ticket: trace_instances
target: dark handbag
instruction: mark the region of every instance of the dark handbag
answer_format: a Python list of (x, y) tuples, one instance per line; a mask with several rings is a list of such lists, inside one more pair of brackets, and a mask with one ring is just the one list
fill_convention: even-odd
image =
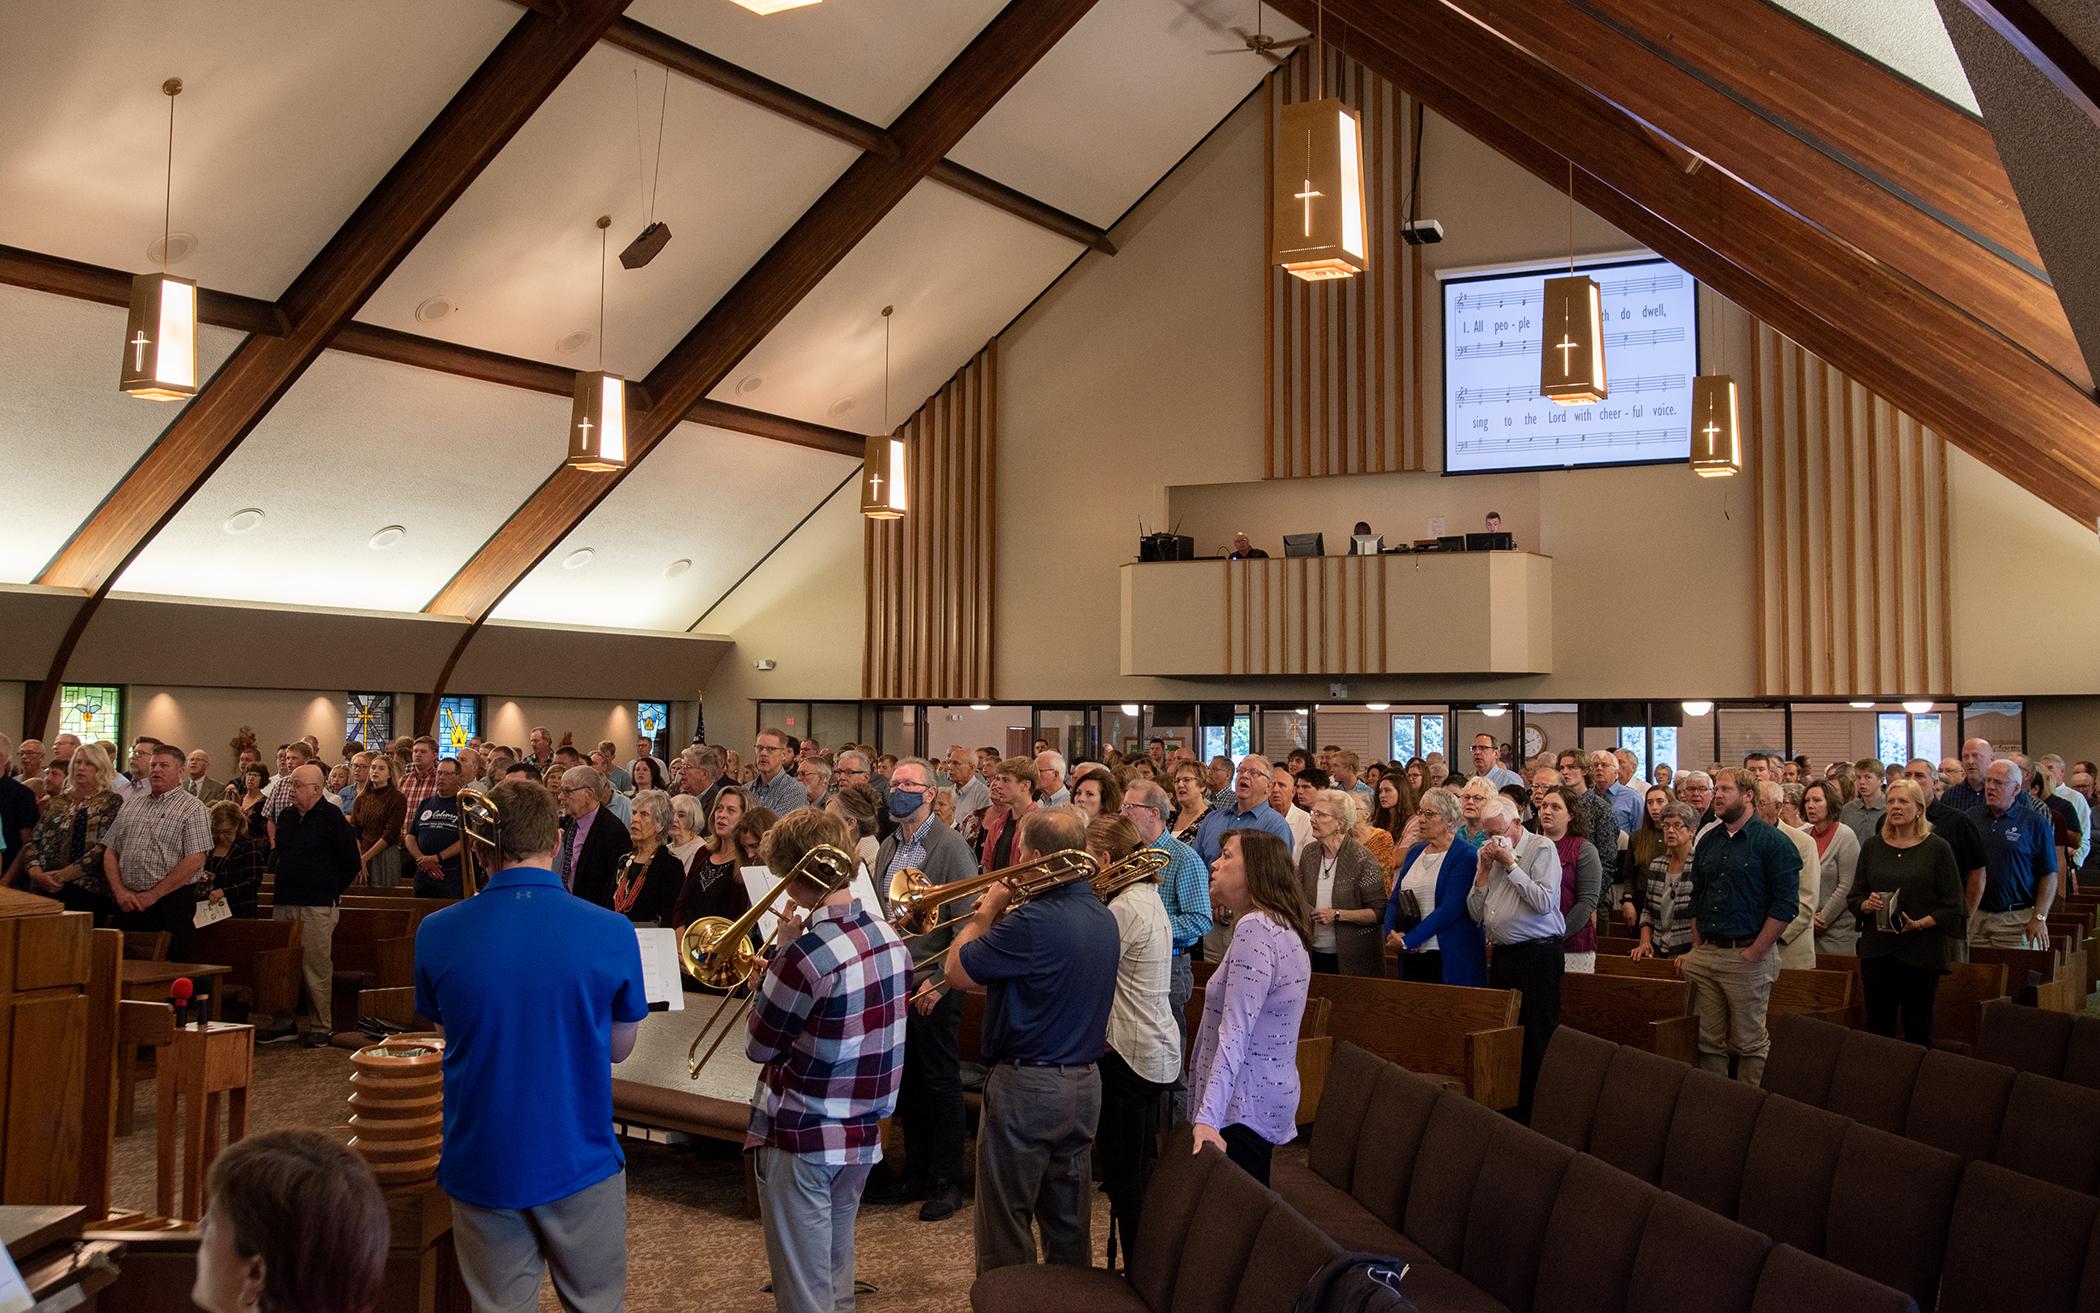
[(1293, 1307), (1293, 1313), (1413, 1313), (1416, 1306), (1401, 1293), (1401, 1280), (1408, 1266), (1403, 1260), (1366, 1253), (1346, 1253), (1328, 1261), (1311, 1277)]
[(1413, 893), (1404, 889), (1398, 889), (1395, 895), (1395, 911), (1394, 930), (1403, 933), (1411, 931), (1419, 926), (1423, 919), (1418, 898)]

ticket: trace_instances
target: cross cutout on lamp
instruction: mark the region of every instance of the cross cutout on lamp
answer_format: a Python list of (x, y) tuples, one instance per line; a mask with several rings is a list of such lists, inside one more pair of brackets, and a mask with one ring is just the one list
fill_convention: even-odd
[(1313, 188), (1312, 182), (1309, 178), (1304, 180), (1303, 190), (1294, 194), (1294, 199), (1302, 200), (1304, 211), (1304, 234), (1309, 237), (1311, 233), (1310, 207), (1312, 199), (1323, 197), (1325, 193)]
[(587, 416), (579, 422), (578, 426), (583, 444), (588, 448), (589, 440), (589, 432), (593, 426)]
[(130, 343), (134, 348), (134, 371), (143, 371), (143, 349), (150, 341), (140, 329)]
[(1721, 430), (1710, 415), (1708, 424), (1700, 431), (1708, 437), (1710, 450), (1715, 445), (1714, 440)]
[(1562, 369), (1564, 377), (1570, 374), (1570, 356), (1573, 350), (1580, 349), (1580, 344), (1576, 342), (1564, 331), (1563, 340), (1553, 348), (1562, 353), (1563, 359)]
[(882, 474), (871, 474), (869, 479), (871, 496), (876, 500), (880, 500), (882, 495), (881, 490), (884, 480)]

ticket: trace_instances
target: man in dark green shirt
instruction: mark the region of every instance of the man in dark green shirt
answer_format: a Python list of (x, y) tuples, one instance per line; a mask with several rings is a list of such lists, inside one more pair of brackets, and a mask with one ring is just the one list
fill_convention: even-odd
[(1736, 1078), (1750, 1085), (1760, 1085), (1769, 1045), (1766, 1013), (1770, 990), (1780, 967), (1774, 944), (1796, 914), (1802, 861), (1793, 841), (1754, 815), (1755, 779), (1748, 770), (1719, 771), (1712, 786), (1715, 822), (1698, 838), (1692, 864), (1693, 948), (1678, 960), (1680, 970), (1692, 983), (1700, 1066), (1725, 1076), (1731, 1054), (1736, 1058)]

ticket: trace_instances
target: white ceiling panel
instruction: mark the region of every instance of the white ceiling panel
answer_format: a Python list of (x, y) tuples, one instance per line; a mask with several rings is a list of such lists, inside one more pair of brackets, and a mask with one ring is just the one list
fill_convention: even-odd
[[(607, 45), (593, 50), (359, 313), (366, 322), (566, 366), (595, 369), (600, 263), (599, 214), (611, 214), (606, 281), (606, 367), (639, 378), (665, 354), (857, 156), (852, 148), (678, 75), (671, 76), (667, 104), (663, 70)], [(669, 245), (644, 269), (626, 270), (616, 256), (648, 221), (644, 173), (655, 182), (659, 120), (664, 124), (660, 187), (655, 188), (655, 215), (673, 231)], [(441, 297), (456, 307), (442, 319), (418, 320), (418, 306)], [(592, 339), (565, 351), (559, 344), (580, 330)]]
[[(568, 400), (331, 351), (318, 360), (121, 576), (116, 586), (130, 592), (398, 612), (420, 610), (565, 457)], [(249, 507), (263, 511), (263, 519), (244, 533), (229, 532), (230, 519)], [(406, 530), (401, 540), (381, 550), (370, 545), (377, 531), (395, 524)]]
[(494, 612), (494, 619), (621, 629), (683, 631), (858, 466), (852, 459), (686, 422), (657, 444), (631, 474), (508, 595)]
[[(1236, 28), (1250, 32), (1254, 9), (1243, 0), (1118, 0), (1097, 5), (982, 119), (949, 158), (1100, 226), (1112, 224), (1238, 103), (1275, 65), (1244, 48)], [(1302, 30), (1262, 5), (1262, 30), (1279, 39), (1301, 35)]]
[(1972, 113), (1978, 113), (1977, 102), (1933, 0), (1769, 0), (1830, 36)]
[[(5, 532), (0, 534), (0, 583), (25, 583), (32, 580), (180, 411), (181, 405), (132, 398), (116, 387), (127, 313), (122, 309), (0, 286), (0, 379), (0, 451), (7, 452)], [(237, 332), (204, 326), (200, 331), (200, 363), (205, 377), (218, 368), (242, 338)]]
[(766, 16), (757, 15), (728, 0), (636, 0), (628, 15), (705, 51), (879, 126), (889, 125), (1003, 7), (1002, 0), (835, 0)]
[(883, 431), (883, 305), (895, 306), (889, 420), (899, 424), (1063, 271), (1082, 250), (1077, 244), (939, 185), (923, 181), (739, 364), (713, 393), (714, 397), (777, 414), (861, 432)]
[(500, 0), (251, 0), (149, 4), (141, 0), (10, 0), (0, 8), (0, 243), (133, 271), (149, 269), (148, 247), (162, 235), (168, 101), (159, 88), (172, 75), (186, 83), (176, 108), (172, 226), (196, 239), (195, 251), (170, 267), (206, 286), (273, 300), (324, 245), (519, 18), (519, 9)]

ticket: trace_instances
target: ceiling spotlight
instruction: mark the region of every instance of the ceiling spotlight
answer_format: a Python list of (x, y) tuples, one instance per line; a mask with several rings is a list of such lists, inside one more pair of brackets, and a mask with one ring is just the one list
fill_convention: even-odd
[(265, 516), (264, 510), (251, 507), (238, 510), (226, 519), (223, 525), (224, 531), (230, 535), (240, 535), (250, 532), (260, 524)]
[(198, 241), (194, 234), (179, 231), (170, 233), (150, 243), (147, 248), (147, 259), (166, 265), (180, 262), (194, 252)]
[(1935, 705), (1929, 700), (1907, 700), (1902, 703), (1903, 710), (1912, 715), (1921, 715), (1930, 713)]
[(833, 403), (827, 412), (833, 417), (841, 417), (853, 409), (855, 402), (853, 398), (847, 397)]
[(456, 311), (457, 306), (448, 296), (438, 295), (426, 299), (417, 305), (414, 311), (414, 316), (419, 322), (434, 323), (447, 317)]
[(739, 380), (735, 386), (735, 391), (741, 395), (748, 395), (756, 391), (762, 386), (764, 381), (762, 376), (754, 374)]
[(812, 5), (820, 2), (820, 0), (734, 0), (735, 3), (753, 13), (764, 16)]
[(674, 578), (684, 573), (690, 569), (693, 563), (690, 558), (682, 558), (673, 561), (666, 566), (663, 572), (664, 578)]
[(1681, 702), (1682, 711), (1687, 715), (1694, 717), (1702, 717), (1709, 714), (1713, 711), (1714, 704), (1710, 701), (1698, 700)]
[(569, 553), (562, 561), (562, 568), (566, 570), (576, 570), (589, 563), (594, 557), (594, 549), (589, 547), (581, 547)]
[(398, 544), (405, 536), (405, 527), (397, 524), (382, 527), (369, 538), (368, 546), (374, 550), (384, 550)]
[(572, 354), (582, 349), (592, 341), (593, 333), (587, 328), (579, 328), (559, 339), (555, 345), (555, 350), (561, 354)]

